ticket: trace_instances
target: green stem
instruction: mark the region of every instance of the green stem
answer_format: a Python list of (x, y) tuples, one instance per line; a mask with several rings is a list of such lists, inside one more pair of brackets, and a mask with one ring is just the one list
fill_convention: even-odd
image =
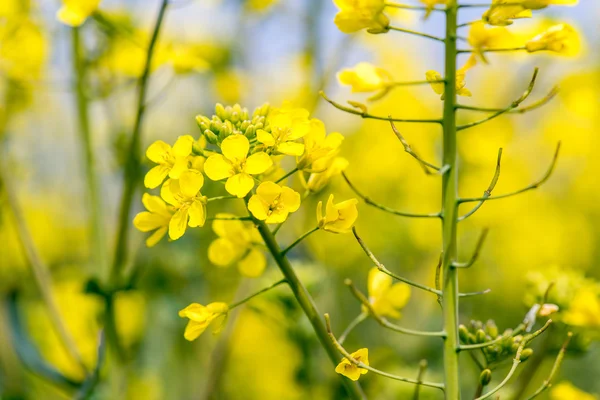
[(308, 231), (291, 244), (281, 252), (282, 257), (286, 254), (302, 241), (307, 237), (313, 233), (319, 230), (318, 226)]
[(459, 347), (458, 326), (458, 277), (457, 270), (451, 266), (457, 255), (457, 213), (458, 209), (457, 200), (458, 173), (456, 129), (456, 63), (457, 49), (456, 45), (457, 19), (458, 6), (456, 1), (451, 1), (448, 5), (446, 11), (445, 66), (445, 97), (443, 113), (443, 159), (442, 164), (450, 167), (449, 171), (442, 176), (442, 207), (443, 211), (442, 228), (443, 235), (442, 280), (442, 302), (445, 337), (444, 344), (444, 378), (447, 400), (460, 400), (459, 360), (458, 351)]
[(259, 291), (249, 296), (230, 305), (229, 306), (230, 310), (235, 308), (249, 301), (255, 297), (260, 295), (275, 288), (280, 285), (287, 283), (287, 279), (282, 279), (267, 287), (262, 289)]
[[(296, 274), (289, 261), (282, 253), (280, 248), (274, 237), (264, 221), (254, 219), (254, 221), (267, 247), (288, 283), (295, 297), (311, 324), (322, 346), (335, 366), (338, 363), (340, 358), (337, 349), (333, 343), (331, 342), (321, 315), (318, 311), (312, 297)], [(362, 400), (366, 398), (358, 384), (342, 378), (349, 397), (355, 400)]]
[(438, 37), (424, 33), (402, 28), (391, 26), (387, 26), (388, 29), (400, 32), (409, 34), (426, 38), (441, 42), (445, 42), (443, 38)]
[(101, 273), (106, 271), (107, 264), (106, 255), (106, 238), (104, 232), (99, 184), (91, 133), (88, 104), (88, 98), (85, 91), (86, 83), (86, 69), (84, 53), (84, 49), (81, 42), (80, 27), (75, 27), (71, 29), (72, 43), (72, 59), (75, 76), (75, 91), (77, 103), (78, 127), (78, 132), (81, 138), (82, 150), (84, 157), (84, 167), (87, 185), (91, 218), (90, 239), (94, 264), (94, 269), (96, 273)]
[(279, 183), (281, 182), (290, 176), (299, 171), (300, 170), (296, 167), (277, 180), (275, 183)]
[(368, 313), (362, 312), (354, 319), (353, 319), (347, 327), (337, 341), (341, 344), (343, 344), (350, 333), (361, 323), (368, 317)]

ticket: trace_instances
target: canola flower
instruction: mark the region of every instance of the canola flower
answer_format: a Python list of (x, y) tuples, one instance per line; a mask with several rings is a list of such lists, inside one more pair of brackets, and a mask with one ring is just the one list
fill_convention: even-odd
[[(466, 89), (466, 73), (477, 64), (475, 54), (472, 54), (467, 61), (456, 73), (456, 94), (460, 96), (470, 97), (473, 95), (467, 87)], [(435, 93), (441, 95), (441, 100), (445, 100), (444, 91), (444, 82), (436, 82), (444, 79), (440, 73), (434, 70), (426, 71), (426, 78), (430, 83), (431, 87)]]
[(513, 0), (493, 0), (491, 6), (482, 16), (483, 21), (491, 25), (504, 26), (512, 25), (514, 19), (529, 18), (533, 17), (530, 9), (526, 8), (523, 4)]
[(382, 33), (388, 31), (389, 19), (383, 12), (385, 7), (384, 0), (334, 0), (334, 4), (338, 7), (339, 11), (334, 18), (334, 22), (338, 29), (344, 33), (351, 33), (366, 29), (371, 33)]
[(224, 319), (227, 315), (229, 308), (227, 304), (220, 302), (214, 302), (204, 306), (197, 303), (193, 303), (178, 312), (181, 318), (188, 318), (189, 321), (185, 329), (184, 336), (187, 341), (192, 341), (198, 338), (207, 328), (210, 324), (219, 319)]
[(599, 398), (591, 394), (585, 392), (579, 389), (569, 382), (564, 381), (554, 385), (553, 385), (550, 391), (550, 400), (596, 400)]
[(337, 74), (337, 78), (340, 83), (351, 87), (353, 93), (362, 92), (375, 92), (386, 88), (391, 84), (393, 79), (389, 72), (384, 69), (366, 62), (360, 62), (352, 68), (344, 69)]
[(134, 218), (133, 223), (136, 228), (143, 232), (147, 232), (154, 231), (151, 236), (146, 239), (146, 243), (147, 247), (152, 247), (158, 243), (167, 233), (170, 221), (173, 215), (171, 208), (159, 197), (144, 193), (142, 197), (142, 201), (147, 211), (143, 211), (137, 214)]
[(57, 19), (64, 24), (70, 26), (77, 27), (83, 24), (97, 9), (101, 1), (102, 0), (63, 0), (63, 4), (57, 13)]
[[(325, 169), (324, 171), (311, 173), (308, 179), (304, 184), (305, 188), (312, 193), (317, 193), (324, 189), (330, 182), (332, 178), (341, 174), (346, 169), (349, 164), (348, 160), (342, 157), (335, 157)], [(318, 166), (315, 165), (312, 167), (316, 170), (321, 170)]]
[(251, 197), (248, 203), (248, 208), (254, 217), (260, 220), (264, 220), (267, 224), (275, 224), (284, 222), (287, 218), (289, 214), (298, 210), (300, 206), (301, 200), (300, 194), (286, 186), (281, 186), (273, 182), (263, 182), (258, 187), (255, 195)]
[(323, 203), (321, 200), (317, 206), (317, 220), (319, 228), (332, 233), (346, 233), (351, 230), (358, 216), (357, 204), (358, 200), (353, 198), (336, 204), (334, 202), (334, 196), (332, 193), (328, 199), (325, 209), (325, 213), (323, 216)]
[(176, 209), (170, 220), (168, 229), (169, 237), (173, 240), (179, 239), (185, 233), (187, 226), (192, 227), (200, 227), (204, 225), (206, 218), (206, 208), (207, 198), (200, 193), (200, 191), (204, 183), (203, 175), (199, 172), (194, 170), (183, 171), (179, 179), (170, 179), (165, 182), (161, 189), (161, 198)]
[(409, 286), (403, 283), (397, 283), (393, 284), (393, 279), (388, 275), (380, 271), (375, 266), (369, 271), (368, 280), (368, 288), (369, 300), (375, 313), (382, 317), (401, 318), (400, 310), (406, 305), (410, 298), (411, 292)]
[(340, 133), (334, 132), (327, 135), (325, 124), (321, 121), (315, 118), (310, 121), (310, 128), (304, 137), (304, 146), (305, 150), (303, 156), (297, 161), (297, 166), (299, 170), (309, 169), (324, 172), (331, 164), (334, 158), (338, 153), (344, 138)]
[(421, 3), (425, 5), (427, 9), (425, 14), (424, 19), (427, 19), (433, 11), (434, 10), (436, 5), (446, 5), (448, 1), (446, 0), (420, 0)]
[(539, 51), (549, 51), (561, 54), (571, 55), (577, 52), (578, 48), (578, 36), (575, 30), (568, 24), (559, 24), (551, 27), (528, 41), (525, 46), (527, 51), (531, 53)]
[(271, 110), (269, 117), (270, 133), (262, 129), (257, 131), (257, 139), (260, 143), (264, 144), (270, 154), (281, 154), (295, 156), (301, 156), (304, 152), (304, 144), (296, 141), (308, 133), (310, 126), (308, 118), (308, 111), (300, 108), (293, 108), (284, 106), (284, 108)]
[(469, 44), (471, 45), (475, 53), (482, 61), (487, 62), (484, 51), (485, 49), (497, 47), (509, 34), (507, 30), (503, 27), (486, 28), (484, 21), (478, 21), (471, 25), (467, 39)]
[[(344, 358), (337, 366), (334, 371), (356, 382), (360, 377), (362, 375), (366, 374), (368, 370), (360, 367), (351, 362), (348, 358)], [(368, 348), (362, 348), (352, 353), (351, 356), (354, 360), (361, 362), (369, 367), (368, 352)]]
[(27, 17), (21, 17), (17, 14), (7, 13), (7, 17), (1, 18), (6, 20), (0, 22), (0, 73), (4, 74), (12, 79), (23, 83), (27, 83), (33, 80), (39, 79), (42, 73), (42, 69), (48, 57), (49, 49), (48, 41), (40, 26), (35, 22)]
[(574, 6), (578, 4), (580, 0), (522, 0), (522, 3), (525, 8), (533, 10), (537, 10), (542, 9), (548, 7), (552, 5), (559, 5)]
[(161, 140), (156, 141), (149, 146), (146, 152), (147, 158), (158, 165), (152, 168), (146, 175), (144, 179), (144, 185), (148, 188), (152, 189), (158, 187), (164, 180), (168, 176), (173, 179), (179, 179), (181, 173), (188, 169), (189, 157), (191, 155), (194, 138), (188, 134), (184, 136), (180, 136), (172, 147), (168, 144)]
[(600, 293), (598, 288), (587, 286), (577, 291), (572, 300), (568, 309), (564, 312), (563, 321), (567, 324), (573, 326), (600, 329)]

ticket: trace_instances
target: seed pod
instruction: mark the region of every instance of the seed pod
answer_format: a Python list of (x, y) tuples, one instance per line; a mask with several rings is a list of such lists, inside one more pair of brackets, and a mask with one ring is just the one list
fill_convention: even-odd
[(492, 377), (492, 373), (490, 369), (484, 369), (481, 373), (479, 379), (481, 385), (483, 386), (487, 386), (491, 381)]

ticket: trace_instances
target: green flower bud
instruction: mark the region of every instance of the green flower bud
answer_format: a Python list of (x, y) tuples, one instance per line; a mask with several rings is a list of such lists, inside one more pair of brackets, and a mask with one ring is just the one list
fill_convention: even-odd
[(486, 336), (485, 332), (481, 329), (478, 329), (476, 333), (476, 339), (477, 343), (484, 343), (486, 340)]
[(493, 338), (496, 338), (498, 335), (499, 334), (498, 329), (494, 321), (492, 320), (488, 320), (486, 324), (486, 333)]
[(479, 378), (480, 384), (483, 386), (487, 386), (491, 381), (492, 377), (492, 373), (490, 369), (486, 369), (482, 371)]
[(223, 120), (227, 119), (227, 115), (225, 107), (220, 103), (217, 103), (215, 107), (215, 112), (218, 117)]
[(209, 143), (213, 144), (217, 144), (218, 142), (218, 138), (213, 131), (207, 129), (203, 133)]
[(245, 131), (244, 134), (246, 137), (251, 138), (255, 136), (256, 132), (254, 126), (250, 125)]
[(240, 113), (236, 111), (233, 111), (231, 114), (230, 121), (235, 124), (238, 124), (236, 123), (240, 122)]
[(525, 361), (529, 358), (530, 358), (534, 351), (530, 348), (527, 348), (522, 351), (520, 359), (522, 360), (520, 361)]
[(468, 342), (468, 338), (469, 334), (468, 330), (464, 325), (460, 324), (458, 329), (459, 337), (462, 342)]
[(205, 116), (201, 115), (196, 116), (196, 118), (198, 124), (202, 131), (209, 129), (211, 122), (211, 120)]

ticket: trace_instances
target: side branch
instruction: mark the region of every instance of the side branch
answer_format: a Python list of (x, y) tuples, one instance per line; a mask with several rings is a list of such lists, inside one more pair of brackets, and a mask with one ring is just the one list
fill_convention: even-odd
[(432, 169), (440, 173), (441, 168), (434, 165), (422, 159), (411, 146), (396, 127), (392, 120), (390, 122), (391, 128), (397, 137), (400, 141), (404, 149), (404, 151), (414, 158), (419, 164), (427, 175), (431, 175), (433, 173), (429, 170)]
[(433, 9), (423, 6), (418, 6), (402, 4), (397, 3), (389, 1), (384, 1), (386, 7), (402, 9), (420, 11), (442, 11), (444, 10), (433, 8)]
[(460, 345), (458, 351), (468, 350), (474, 350), (483, 348), (491, 346), (498, 343), (502, 341), (508, 337), (514, 337), (522, 332), (526, 329), (526, 325), (522, 323), (517, 326), (511, 333), (510, 336), (503, 335), (493, 340), (482, 343), (467, 345)]
[(397, 27), (392, 26), (388, 26), (387, 29), (400, 32), (422, 37), (433, 40), (438, 41), (443, 43), (446, 40), (443, 38), (416, 31)]
[(551, 164), (546, 172), (543, 177), (539, 180), (521, 189), (508, 193), (500, 195), (487, 197), (467, 198), (459, 199), (458, 203), (476, 202), (501, 199), (517, 195), (527, 191), (532, 190), (537, 188), (543, 184), (549, 179), (553, 172), (557, 163), (561, 145), (561, 142), (558, 142)]
[(484, 192), (482, 200), (472, 209), (464, 215), (459, 217), (458, 220), (459, 222), (464, 220), (468, 218), (478, 211), (488, 198), (491, 196), (492, 192), (496, 185), (500, 175), (501, 170), (501, 166), (502, 148), (500, 148), (498, 154), (496, 167), (494, 175), (488, 187)]
[[(528, 106), (520, 108), (512, 109), (506, 113), (513, 114), (523, 114), (527, 112), (535, 110), (550, 102), (558, 93), (558, 86), (555, 86), (546, 96)], [(458, 104), (455, 108), (459, 109), (472, 111), (485, 112), (492, 112), (492, 113), (504, 110), (500, 108), (492, 108), (478, 107)]]
[(552, 381), (554, 377), (560, 368), (566, 352), (568, 346), (572, 337), (572, 332), (569, 332), (566, 339), (561, 348), (554, 363), (549, 376), (543, 383), (541, 387), (526, 400), (531, 400), (535, 398), (541, 394), (552, 386)]
[(327, 332), (334, 345), (341, 354), (352, 363), (358, 367), (372, 372), (379, 375), (395, 380), (434, 388), (444, 391), (444, 385), (440, 383), (436, 383), (393, 375), (379, 370), (369, 366), (353, 358), (348, 352), (338, 341), (333, 333), (332, 333), (329, 314), (324, 314)]
[(342, 172), (343, 177), (349, 186), (355, 193), (358, 196), (367, 204), (386, 212), (396, 215), (411, 218), (441, 218), (441, 213), (423, 214), (418, 214), (399, 211), (380, 204), (375, 202), (368, 197), (361, 193), (356, 187), (349, 179), (345, 173), (346, 172)]
[(452, 262), (452, 267), (457, 268), (468, 268), (472, 266), (477, 260), (489, 231), (486, 227), (482, 232), (477, 243), (474, 251), (471, 258), (468, 262), (463, 263), (457, 262)]

